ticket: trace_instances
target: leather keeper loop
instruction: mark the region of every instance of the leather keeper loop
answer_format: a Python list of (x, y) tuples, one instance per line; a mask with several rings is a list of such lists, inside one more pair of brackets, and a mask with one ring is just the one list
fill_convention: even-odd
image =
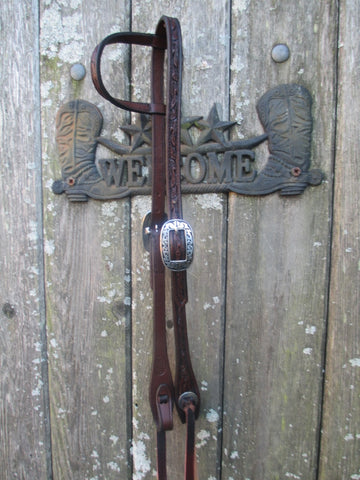
[(173, 406), (172, 395), (170, 387), (165, 384), (161, 384), (158, 388), (156, 395), (157, 409), (158, 416), (157, 427), (158, 431), (165, 431), (173, 429)]

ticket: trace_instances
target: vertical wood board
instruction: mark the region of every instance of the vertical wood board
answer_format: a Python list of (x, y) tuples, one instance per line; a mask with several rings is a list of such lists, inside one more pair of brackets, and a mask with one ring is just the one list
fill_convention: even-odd
[(45, 480), (51, 472), (49, 453), (47, 394), (45, 321), (43, 290), (41, 186), (40, 112), (38, 66), (38, 36), (39, 32), (37, 2), (8, 2), (0, 4), (0, 42), (1, 46), (0, 67), (2, 86), (0, 101), (1, 160), (0, 165), (0, 217), (1, 221), (0, 236), (1, 253), (0, 260), (0, 361), (1, 368), (0, 387), (0, 476), (4, 480), (16, 478), (34, 478)]
[(358, 42), (354, 40), (358, 34), (360, 23), (360, 9), (357, 2), (343, 1), (340, 5), (338, 97), (334, 201), (334, 218), (328, 331), (326, 361), (326, 378), (320, 466), (320, 479), (360, 479), (360, 412), (359, 408), (360, 390), (360, 353), (359, 346), (360, 330), (359, 326), (360, 278), (360, 250), (359, 183), (360, 179), (359, 158), (360, 145), (359, 140), (360, 101), (358, 57), (360, 52)]
[[(129, 201), (73, 203), (65, 196), (55, 196), (51, 189), (52, 182), (61, 177), (58, 152), (55, 142), (55, 117), (60, 106), (71, 100), (84, 99), (98, 106), (104, 118), (102, 135), (116, 135), (119, 139), (126, 140), (119, 127), (126, 119), (126, 115), (112, 109), (95, 91), (90, 77), (90, 60), (93, 49), (107, 35), (116, 31), (129, 29), (129, 3), (108, 1), (100, 4), (94, 1), (82, 2), (62, 2), (61, 9), (56, 1), (41, 5), (41, 70), (43, 114), (42, 123), (45, 192), (44, 197), (47, 311), (49, 348), (50, 396), (54, 478), (69, 479), (93, 479), (130, 478), (131, 472), (131, 410), (129, 402), (130, 329), (130, 274), (128, 257), (130, 232), (129, 219)], [(128, 89), (127, 63), (120, 51), (111, 67), (104, 66), (104, 80), (118, 81), (122, 88)], [(86, 69), (85, 79), (77, 82), (70, 77), (70, 67), (77, 62), (83, 63)], [(107, 150), (98, 148), (97, 158), (112, 155)], [(69, 155), (67, 166), (73, 161)]]
[[(224, 433), (223, 478), (248, 478), (252, 480), (263, 478), (316, 478), (321, 402), (324, 339), (325, 334), (330, 203), (331, 199), (331, 153), (334, 131), (334, 67), (336, 11), (331, 2), (232, 2), (231, 116), (240, 122), (240, 131), (245, 137), (262, 133), (262, 128), (256, 114), (255, 104), (266, 91), (282, 83), (298, 83), (308, 88), (313, 98), (312, 168), (321, 168), (328, 177), (321, 187), (309, 188), (299, 197), (285, 198), (276, 194), (262, 198), (250, 198), (230, 195), (229, 210), (227, 310), (225, 354)], [(286, 43), (290, 50), (290, 59), (281, 65), (271, 59), (272, 47), (278, 43)], [(256, 151), (256, 168), (259, 172), (266, 164), (269, 155), (266, 143)]]
[[(227, 205), (226, 196), (213, 195), (183, 196), (184, 218), (191, 224), (195, 234), (195, 256), (193, 264), (188, 271), (189, 302), (187, 306), (187, 315), (191, 356), (202, 397), (202, 404), (200, 417), (196, 424), (196, 440), (199, 474), (200, 478), (220, 478), (220, 462), (222, 407), (223, 334), (224, 323), (226, 219)], [(183, 117), (200, 116), (206, 118), (214, 102), (218, 103), (222, 119), (227, 119), (228, 113), (227, 87), (228, 83), (229, 15), (228, 5), (223, 3), (205, 3), (196, 2), (180, 4), (175, 2), (140, 3), (133, 6), (132, 30), (153, 33), (161, 16), (166, 15), (178, 18), (181, 24), (184, 62), (183, 67), (182, 99)], [(149, 256), (144, 252), (139, 228), (142, 216), (150, 207), (150, 199), (141, 198), (133, 200), (132, 213), (133, 228), (133, 323), (134, 427), (134, 478), (151, 478), (156, 467), (155, 450), (155, 427), (148, 403), (148, 393), (152, 351), (152, 297), (149, 278)], [(184, 466), (185, 426), (181, 425), (174, 410), (174, 431), (167, 434), (168, 474), (173, 480), (183, 478)], [(132, 71), (134, 100), (143, 101), (149, 93), (150, 69), (150, 54), (134, 49), (132, 59)], [(167, 319), (168, 347), (170, 359), (174, 364), (174, 344), (170, 298), (169, 294)], [(217, 22), (209, 28), (215, 17)]]

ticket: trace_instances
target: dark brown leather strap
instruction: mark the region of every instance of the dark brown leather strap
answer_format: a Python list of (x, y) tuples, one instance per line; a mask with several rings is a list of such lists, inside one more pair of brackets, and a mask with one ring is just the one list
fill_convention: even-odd
[[(196, 480), (195, 443), (195, 420), (199, 413), (200, 395), (190, 359), (187, 330), (185, 306), (187, 302), (187, 290), (186, 271), (182, 269), (192, 255), (187, 239), (192, 235), (191, 229), (182, 219), (182, 210), (180, 176), (181, 77), (182, 71), (182, 48), (180, 24), (177, 19), (164, 16), (160, 19), (154, 35), (137, 33), (119, 33), (108, 36), (95, 48), (91, 63), (91, 69), (94, 85), (101, 95), (115, 105), (124, 109), (152, 115), (152, 207), (150, 225), (151, 283), (153, 291), (153, 359), (149, 393), (151, 409), (157, 429), (157, 458), (158, 480), (166, 480), (166, 447), (165, 432), (173, 428), (173, 405), (175, 404), (182, 422), (187, 423), (185, 471), (185, 480)], [(152, 98), (149, 104), (126, 101), (115, 98), (109, 94), (103, 83), (101, 75), (101, 58), (105, 46), (115, 43), (139, 44), (152, 47)], [(166, 250), (169, 258), (168, 267), (177, 269), (172, 274), (171, 282), (176, 352), (176, 375), (174, 387), (167, 353), (165, 311), (165, 271), (163, 250)], [(167, 71), (166, 106), (164, 100), (164, 60), (167, 48)], [(166, 197), (169, 221), (165, 222), (165, 201)]]
[(164, 430), (157, 432), (157, 478), (160, 480), (167, 480), (166, 457), (166, 434)]
[(197, 474), (195, 452), (195, 409), (194, 405), (188, 405), (185, 409), (187, 429), (186, 444), (185, 472), (185, 480), (197, 480)]

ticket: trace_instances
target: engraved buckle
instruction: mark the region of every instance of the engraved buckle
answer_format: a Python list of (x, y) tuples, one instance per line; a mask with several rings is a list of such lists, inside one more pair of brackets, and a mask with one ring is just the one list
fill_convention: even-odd
[(191, 226), (185, 221), (181, 219), (171, 219), (163, 224), (160, 235), (160, 247), (162, 259), (165, 266), (171, 270), (176, 271), (181, 271), (187, 269), (191, 263), (193, 258), (194, 244), (194, 238)]

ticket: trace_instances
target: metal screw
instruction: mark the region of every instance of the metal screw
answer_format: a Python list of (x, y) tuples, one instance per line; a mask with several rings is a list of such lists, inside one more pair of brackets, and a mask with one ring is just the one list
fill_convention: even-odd
[(86, 70), (84, 66), (80, 63), (75, 63), (77, 64), (73, 64), (70, 70), (70, 74), (73, 80), (79, 81), (83, 79), (85, 79), (84, 78), (86, 74)]
[(290, 51), (287, 45), (285, 44), (278, 44), (273, 47), (271, 55), (272, 55), (272, 59), (277, 63), (282, 63), (288, 60), (290, 55)]

